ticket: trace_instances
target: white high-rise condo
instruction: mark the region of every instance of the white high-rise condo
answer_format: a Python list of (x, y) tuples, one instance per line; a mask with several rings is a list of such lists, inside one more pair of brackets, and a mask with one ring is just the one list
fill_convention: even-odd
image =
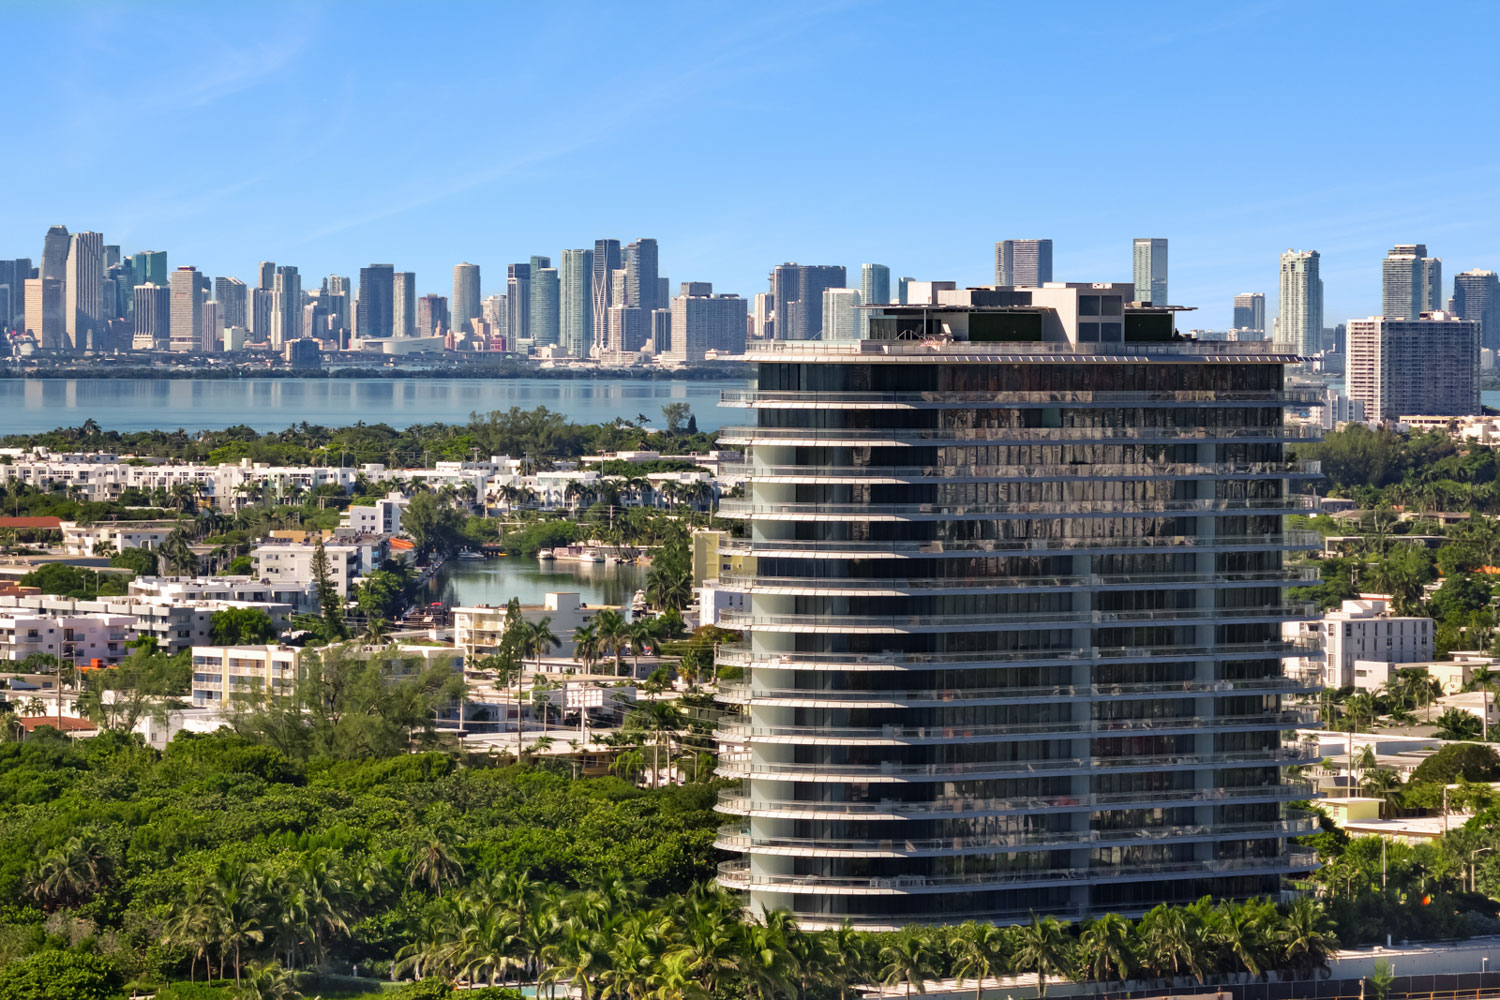
[(1480, 413), (1480, 357), (1481, 323), (1436, 310), (1416, 319), (1376, 317), (1350, 320), (1347, 325), (1348, 350), (1347, 395), (1364, 404), (1366, 420), (1374, 422), (1395, 421), (1405, 416), (1456, 416)]
[(1274, 341), (1284, 351), (1310, 357), (1320, 352), (1323, 320), (1323, 286), (1319, 271), (1320, 258), (1317, 251), (1295, 251), (1290, 249), (1281, 254), (1279, 314), (1276, 321)]
[(1134, 290), (1135, 301), (1160, 306), (1168, 305), (1168, 241), (1164, 238), (1135, 238), (1133, 242), (1132, 255)]
[(104, 271), (103, 236), (96, 232), (78, 232), (70, 237), (65, 269), (65, 329), (68, 346), (72, 351), (82, 351), (91, 346), (92, 337), (102, 332)]
[(721, 773), (741, 783), (721, 795), (718, 847), (741, 856), (720, 866), (720, 884), (748, 892), (752, 910), (788, 909), (805, 928), (893, 929), (912, 922), (1028, 921), (1033, 913), (1078, 919), (1108, 911), (1136, 915), (1161, 902), (1274, 896), (1317, 863), (1294, 839), (1316, 829), (1316, 818), (1291, 807), (1311, 790), (1284, 770), (1317, 759), (1281, 736), (1316, 713), (1288, 702), (1317, 691), (1318, 674), (1289, 676), (1284, 660), (1303, 650), (1282, 638), (1282, 623), (1311, 616), (1285, 593), (1313, 575), (1288, 564), (1287, 553), (1318, 548), (1316, 534), (1288, 530), (1285, 517), (1309, 508), (1302, 490), (1318, 469), (1291, 457), (1288, 446), (1319, 432), (1284, 422), (1284, 406), (1310, 399), (1284, 388), (1284, 368), (1298, 357), (1265, 343), (1201, 343), (1176, 339), (1171, 309), (1134, 306), (1132, 283), (944, 291), (942, 304), (876, 307), (860, 346), (814, 341), (746, 345), (758, 379), (753, 390), (725, 393), (724, 405), (746, 409), (748, 426), (724, 428), (720, 445), (744, 450), (745, 498), (722, 503), (721, 514), (746, 520), (744, 536), (720, 541), (721, 585), (745, 595), (744, 610), (725, 615), (745, 641), (719, 647), (718, 664), (742, 669), (742, 679), (720, 685), (720, 699), (740, 709), (721, 723)]
[(821, 339), (827, 341), (840, 340), (845, 341), (861, 339), (861, 311), (862, 298), (859, 290), (846, 288), (830, 288), (823, 291), (823, 327)]
[(1051, 239), (1028, 238), (1003, 240), (995, 243), (995, 284), (1001, 286), (1036, 287), (1053, 280), (1053, 245)]

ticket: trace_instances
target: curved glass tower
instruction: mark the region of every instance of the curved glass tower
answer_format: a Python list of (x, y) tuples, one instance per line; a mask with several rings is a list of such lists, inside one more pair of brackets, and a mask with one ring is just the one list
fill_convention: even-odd
[(1287, 444), (1315, 433), (1284, 424), (1283, 366), (1296, 360), (1265, 344), (1202, 344), (1174, 339), (1170, 309), (1128, 309), (1129, 284), (961, 291), (968, 304), (873, 308), (868, 341), (752, 344), (758, 388), (725, 399), (747, 411), (746, 427), (725, 429), (719, 443), (745, 449), (746, 498), (720, 508), (747, 521), (747, 538), (723, 543), (737, 570), (720, 584), (746, 593), (745, 611), (728, 616), (746, 642), (721, 649), (720, 665), (744, 668), (721, 696), (743, 710), (722, 723), (723, 773), (741, 784), (722, 796), (719, 846), (740, 856), (720, 867), (721, 884), (748, 892), (753, 910), (790, 909), (805, 927), (889, 928), (912, 922), (1023, 921), (1034, 911), (1072, 919), (1107, 911), (1136, 914), (1159, 902), (1279, 894), (1286, 877), (1314, 867), (1289, 841), (1314, 827), (1286, 805), (1310, 792), (1281, 773), (1304, 758), (1281, 735), (1311, 717), (1289, 702), (1317, 681), (1286, 675), (1281, 625), (1308, 612), (1287, 602), (1284, 589), (1309, 577), (1285, 564), (1288, 551), (1316, 548), (1315, 537), (1284, 530), (1284, 516), (1306, 507), (1295, 486), (1318, 471), (1287, 459)]

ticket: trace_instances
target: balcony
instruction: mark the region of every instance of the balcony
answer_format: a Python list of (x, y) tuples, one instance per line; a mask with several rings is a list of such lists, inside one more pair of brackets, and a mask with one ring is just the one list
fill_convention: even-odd
[(1321, 579), (1319, 570), (1312, 567), (1290, 567), (1273, 570), (1200, 574), (1154, 574), (1003, 577), (970, 576), (889, 578), (808, 576), (776, 577), (753, 573), (721, 573), (717, 582), (721, 589), (749, 593), (831, 596), (904, 596), (912, 592), (953, 594), (1038, 593), (1053, 591), (1166, 589), (1176, 587), (1206, 589), (1307, 584)]
[(920, 801), (886, 799), (848, 802), (766, 798), (731, 789), (720, 791), (715, 809), (726, 814), (800, 820), (833, 820), (838, 821), (936, 819), (972, 816), (976, 814), (1001, 815), (1040, 812), (1088, 812), (1193, 805), (1225, 805), (1264, 802), (1289, 802), (1311, 798), (1314, 792), (1310, 783), (1284, 780), (1276, 784), (1237, 788), (1142, 790), (1123, 793), (1001, 797), (937, 796)]
[(932, 654), (913, 653), (869, 654), (813, 653), (753, 653), (745, 643), (725, 643), (718, 647), (717, 663), (728, 666), (753, 667), (760, 665), (789, 670), (882, 671), (913, 669), (963, 669), (990, 668), (1000, 665), (1025, 666), (1045, 665), (1061, 661), (1147, 662), (1161, 660), (1206, 660), (1283, 658), (1295, 656), (1310, 659), (1321, 659), (1323, 652), (1318, 639), (1301, 639), (1242, 644), (1198, 645), (1174, 645), (1143, 647), (1095, 647), (1007, 652)]
[(1001, 428), (991, 427), (897, 429), (781, 428), (739, 426), (723, 427), (717, 440), (721, 446), (739, 447), (760, 445), (851, 448), (950, 445), (980, 443), (996, 445), (1126, 443), (1208, 443), (1221, 442), (1250, 443), (1301, 442), (1321, 440), (1323, 428), (1306, 425), (1277, 425), (1261, 427), (1034, 427)]
[(718, 866), (718, 881), (728, 889), (793, 891), (798, 893), (880, 895), (919, 893), (942, 893), (971, 888), (1006, 887), (1044, 887), (1056, 882), (1093, 885), (1124, 881), (1226, 876), (1252, 872), (1285, 873), (1313, 871), (1319, 867), (1315, 852), (1295, 851), (1269, 858), (1212, 859), (1199, 861), (1168, 861), (1132, 866), (1109, 866), (1057, 869), (1017, 868), (1013, 870), (957, 875), (875, 877), (797, 875), (752, 872), (748, 860), (725, 861)]
[(1166, 717), (1162, 718), (1066, 720), (986, 725), (955, 724), (923, 726), (888, 725), (864, 727), (820, 725), (766, 725), (733, 716), (721, 720), (717, 731), (722, 742), (742, 744), (749, 742), (860, 746), (875, 745), (897, 746), (1028, 741), (1038, 737), (1084, 736), (1106, 738), (1140, 735), (1179, 735), (1202, 731), (1273, 731), (1309, 725), (1320, 717), (1314, 705), (1243, 715)]
[(1084, 501), (1029, 502), (984, 504), (911, 503), (907, 504), (807, 503), (759, 503), (747, 500), (724, 500), (719, 505), (719, 516), (755, 520), (784, 521), (924, 521), (1020, 519), (1059, 515), (1073, 518), (1178, 515), (1199, 516), (1259, 514), (1296, 514), (1314, 509), (1316, 497), (1295, 493), (1285, 498), (1242, 500)]
[(1309, 405), (1323, 402), (1322, 392), (1309, 389), (1290, 389), (1278, 391), (1172, 391), (1150, 392), (1128, 391), (981, 391), (861, 392), (774, 390), (738, 390), (721, 392), (721, 406), (728, 408), (815, 409), (845, 408), (914, 409), (964, 408), (1006, 409), (1025, 407), (1065, 405), (1107, 407), (1158, 404), (1169, 406), (1217, 406), (1259, 404), (1280, 409), (1287, 405)]
[(717, 699), (731, 704), (800, 707), (851, 708), (883, 708), (1020, 703), (1083, 702), (1171, 699), (1226, 696), (1246, 694), (1311, 694), (1323, 688), (1321, 683), (1313, 677), (1278, 676), (1248, 680), (1181, 681), (1039, 687), (888, 689), (882, 690), (791, 688), (773, 688), (751, 682), (720, 682)]
[(1259, 623), (1308, 620), (1314, 616), (1314, 605), (1301, 604), (1252, 608), (1194, 608), (1117, 611), (1022, 612), (1003, 614), (882, 616), (851, 614), (774, 614), (751, 611), (722, 611), (720, 624), (729, 629), (846, 634), (904, 634), (930, 632), (1026, 630), (1061, 627), (1107, 627), (1123, 625), (1150, 625), (1180, 622), (1231, 623)]
[(731, 824), (719, 827), (714, 845), (717, 850), (768, 856), (898, 858), (1001, 853), (1076, 845), (1091, 847), (1122, 846), (1151, 842), (1203, 842), (1224, 839), (1266, 839), (1296, 837), (1318, 833), (1320, 828), (1318, 816), (1294, 811), (1295, 818), (1254, 823), (1175, 826), (1097, 830), (1020, 831), (973, 838), (955, 837), (904, 839), (882, 838), (802, 838), (775, 836), (752, 836), (748, 826)]
[(989, 539), (958, 542), (932, 541), (779, 540), (726, 539), (720, 542), (718, 550), (721, 555), (791, 555), (806, 553), (812, 556), (859, 558), (926, 558), (951, 556), (968, 558), (978, 554), (1036, 554), (1093, 550), (1101, 554), (1116, 551), (1129, 553), (1144, 549), (1215, 551), (1316, 551), (1322, 548), (1322, 539), (1315, 531), (1285, 531), (1278, 534), (1203, 537), (1186, 535), (1142, 536), (1113, 538), (1091, 537), (1012, 539)]
[(1320, 463), (1312, 460), (1273, 462), (1137, 464), (1105, 463), (1083, 463), (1064, 465), (966, 465), (888, 466), (775, 465), (753, 462), (725, 464), (720, 472), (745, 478), (751, 481), (905, 483), (940, 479), (959, 482), (1157, 480), (1200, 479), (1314, 479), (1322, 476)]
[(1299, 744), (1253, 751), (1102, 758), (1060, 758), (1054, 759), (905, 765), (887, 761), (874, 764), (789, 763), (756, 761), (749, 752), (722, 753), (716, 774), (732, 779), (838, 783), (910, 783), (1017, 778), (1050, 777), (1094, 773), (1125, 774), (1165, 770), (1201, 770), (1271, 766), (1282, 767), (1315, 763), (1322, 758), (1317, 748)]

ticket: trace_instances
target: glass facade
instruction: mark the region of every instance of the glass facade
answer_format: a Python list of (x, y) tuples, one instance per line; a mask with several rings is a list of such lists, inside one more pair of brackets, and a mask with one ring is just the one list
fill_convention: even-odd
[(748, 597), (724, 624), (746, 630), (743, 644), (721, 648), (720, 664), (744, 668), (721, 696), (741, 711), (722, 722), (722, 773), (741, 782), (722, 796), (719, 846), (740, 856), (721, 867), (722, 884), (749, 892), (752, 909), (789, 908), (805, 927), (1028, 919), (1032, 910), (1073, 918), (1108, 910), (1134, 914), (1162, 901), (1278, 894), (1286, 877), (1313, 867), (1289, 842), (1314, 826), (1286, 805), (1310, 792), (1281, 772), (1301, 759), (1281, 734), (1307, 719), (1290, 701), (1316, 682), (1286, 675), (1281, 623), (1307, 614), (1284, 596), (1306, 573), (1285, 564), (1287, 551), (1316, 548), (1315, 538), (1284, 529), (1284, 516), (1306, 508), (1297, 486), (1317, 471), (1287, 458), (1286, 446), (1308, 433), (1283, 423), (1283, 360), (1269, 355), (1218, 356), (1154, 345), (1148, 357), (1048, 346), (1031, 357), (1011, 342), (869, 356), (868, 350), (806, 349), (759, 354), (757, 389), (724, 400), (747, 411), (746, 427), (724, 429), (719, 444), (745, 450), (746, 495), (721, 510), (746, 520), (746, 537), (723, 543), (741, 569), (720, 581)]

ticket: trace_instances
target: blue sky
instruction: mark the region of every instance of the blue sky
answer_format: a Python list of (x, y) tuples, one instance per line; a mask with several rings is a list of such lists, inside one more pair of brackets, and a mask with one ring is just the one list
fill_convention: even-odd
[(1474, 266), (1500, 269), (1500, 156), (1492, 62), (1500, 5), (1380, 3), (805, 3), (98, 4), (10, 2), (3, 21), (13, 128), (0, 213), (0, 256), (38, 256), (48, 224), (98, 230), (125, 250), (168, 249), (171, 262), (251, 279), (258, 259), (298, 265), (305, 282), (377, 261), (416, 271), (419, 292), (449, 293), (454, 262), (480, 263), (487, 295), (501, 288), (506, 263), (610, 237), (659, 239), (662, 274), (748, 295), (764, 289), (767, 270), (777, 263), (887, 263), (895, 274), (976, 284), (992, 280), (992, 242), (1007, 236), (1052, 236), (1059, 280), (1129, 280), (1132, 236), (1171, 239), (1171, 299), (1201, 308), (1186, 325), (1225, 327), (1233, 293), (1265, 290), (1274, 315), (1278, 253), (1289, 247), (1322, 251), (1329, 324), (1379, 308), (1379, 259), (1391, 243), (1425, 241), (1451, 275)]

